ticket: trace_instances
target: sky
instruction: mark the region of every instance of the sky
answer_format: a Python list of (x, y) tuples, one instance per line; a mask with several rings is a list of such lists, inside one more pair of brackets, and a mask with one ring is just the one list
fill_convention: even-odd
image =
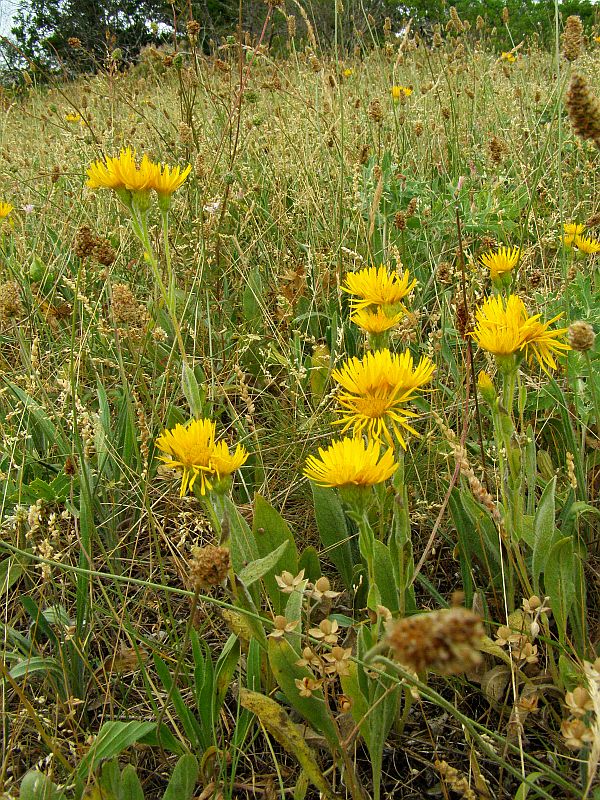
[(9, 34), (12, 23), (12, 17), (17, 8), (18, 0), (0, 0), (0, 34), (5, 36)]

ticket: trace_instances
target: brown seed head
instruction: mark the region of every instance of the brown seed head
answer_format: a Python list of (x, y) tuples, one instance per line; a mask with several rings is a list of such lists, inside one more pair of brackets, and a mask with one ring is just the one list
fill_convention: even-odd
[(456, 607), (421, 614), (399, 620), (390, 627), (387, 640), (395, 659), (408, 668), (418, 673), (429, 670), (445, 675), (458, 674), (475, 668), (481, 662), (481, 654), (479, 649), (484, 633), (480, 617), (467, 609)]
[(595, 333), (593, 327), (588, 323), (584, 321), (576, 321), (569, 326), (567, 336), (569, 344), (573, 350), (584, 352), (593, 348), (595, 341)]
[(73, 49), (80, 49), (82, 46), (81, 40), (77, 37), (69, 37), (67, 41), (69, 47)]
[(223, 583), (227, 576), (230, 566), (230, 553), (228, 548), (211, 545), (192, 548), (192, 557), (189, 561), (189, 583), (195, 590), (217, 586)]
[(197, 38), (201, 29), (201, 27), (197, 20), (193, 20), (188, 21), (186, 27), (187, 33), (190, 40), (195, 41)]
[(502, 15), (501, 16), (503, 24), (507, 25), (509, 21), (509, 11), (507, 7), (504, 7), (502, 11)]
[(396, 213), (394, 219), (394, 224), (397, 229), (401, 231), (405, 230), (406, 226), (406, 214), (401, 210)]
[(580, 17), (576, 15), (570, 15), (567, 19), (563, 33), (561, 37), (562, 45), (562, 51), (564, 58), (571, 62), (575, 61), (581, 54), (583, 49), (583, 25)]
[(600, 226), (600, 213), (597, 213), (590, 216), (585, 222), (586, 227), (591, 228)]
[(369, 105), (367, 113), (370, 119), (377, 124), (381, 124), (383, 120), (384, 116), (383, 109), (381, 103), (379, 99), (373, 99)]
[(13, 322), (19, 319), (23, 316), (24, 311), (20, 296), (20, 289), (19, 284), (15, 281), (9, 281), (0, 285), (0, 323), (8, 323)]
[(576, 134), (585, 140), (592, 140), (598, 149), (600, 149), (600, 101), (591, 93), (586, 79), (578, 73), (573, 73), (566, 99), (566, 103), (571, 123)]

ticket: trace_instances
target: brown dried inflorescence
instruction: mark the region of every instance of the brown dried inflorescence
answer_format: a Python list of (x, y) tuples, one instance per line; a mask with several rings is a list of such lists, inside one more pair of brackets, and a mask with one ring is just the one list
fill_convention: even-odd
[(564, 58), (571, 62), (575, 61), (581, 54), (583, 50), (583, 25), (580, 17), (576, 15), (572, 15), (567, 18), (564, 31), (561, 37), (562, 43), (562, 51)]
[(20, 289), (19, 284), (15, 281), (9, 281), (0, 285), (0, 325), (4, 325), (18, 320), (23, 317), (24, 311), (20, 295)]
[(571, 123), (576, 134), (585, 140), (591, 140), (600, 150), (600, 101), (591, 93), (585, 77), (575, 72), (572, 77), (566, 99), (566, 103)]
[(192, 557), (189, 561), (189, 584), (196, 590), (218, 586), (222, 584), (226, 579), (231, 565), (229, 548), (212, 545), (205, 546), (192, 548)]
[(81, 259), (90, 258), (105, 266), (110, 266), (116, 259), (116, 252), (112, 246), (108, 239), (95, 235), (88, 225), (83, 225), (78, 230), (74, 241), (73, 248), (74, 253)]
[(593, 348), (595, 341), (595, 333), (593, 327), (588, 323), (584, 321), (576, 321), (569, 326), (567, 335), (569, 344), (573, 350), (584, 352)]
[(370, 102), (367, 113), (370, 119), (374, 122), (378, 124), (382, 123), (384, 116), (383, 109), (381, 103), (379, 99), (374, 99)]
[(508, 149), (506, 144), (502, 139), (495, 135), (493, 135), (488, 143), (489, 152), (493, 163), (498, 164), (502, 162)]
[(124, 283), (115, 283), (112, 288), (112, 301), (111, 306), (116, 324), (125, 328), (127, 334), (135, 337), (139, 335), (148, 323), (149, 317), (146, 309), (137, 299), (128, 284)]
[(394, 658), (407, 668), (417, 673), (422, 673), (428, 670), (444, 675), (457, 674), (474, 669), (481, 661), (480, 645), (484, 636), (484, 632), (480, 616), (464, 608), (456, 607), (421, 614), (399, 620), (390, 627), (387, 637), (387, 643), (392, 651)]

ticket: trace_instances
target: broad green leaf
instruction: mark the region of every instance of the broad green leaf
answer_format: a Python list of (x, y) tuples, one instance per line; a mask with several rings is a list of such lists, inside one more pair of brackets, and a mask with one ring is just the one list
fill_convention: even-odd
[(198, 778), (199, 767), (197, 759), (192, 754), (185, 754), (178, 760), (163, 796), (163, 800), (191, 800)]
[(283, 748), (297, 759), (306, 775), (326, 800), (339, 800), (337, 796), (323, 775), (322, 769), (318, 763), (302, 732), (291, 720), (283, 708), (275, 701), (261, 694), (242, 688), (240, 692), (240, 700), (242, 705), (257, 716), (265, 728), (279, 743)]
[(215, 690), (214, 701), (215, 715), (218, 715), (228, 690), (231, 685), (240, 657), (240, 645), (238, 637), (232, 634), (228, 639), (223, 648), (215, 666)]
[(76, 787), (76, 796), (80, 798), (89, 775), (95, 770), (102, 760), (117, 756), (128, 747), (137, 742), (156, 727), (156, 723), (135, 721), (124, 722), (118, 721), (111, 721), (103, 724), (95, 740), (86, 754), (80, 762), (75, 773)]
[(546, 594), (550, 597), (550, 603), (559, 634), (559, 639), (562, 645), (566, 641), (568, 616), (575, 597), (576, 589), (575, 585), (576, 571), (574, 560), (573, 541), (571, 537), (564, 537), (555, 543), (548, 552), (544, 573), (544, 586)]
[(19, 796), (20, 800), (65, 800), (65, 794), (42, 772), (35, 770), (30, 770), (23, 778), (19, 790)]
[(312, 546), (307, 546), (302, 552), (299, 558), (298, 565), (298, 572), (304, 569), (305, 577), (313, 583), (317, 581), (321, 576), (321, 566), (319, 556), (317, 550)]
[(361, 689), (358, 677), (358, 670), (363, 668), (354, 662), (350, 662), (348, 666), (348, 675), (341, 676), (340, 680), (344, 694), (352, 701), (351, 710), (351, 714), (356, 724), (360, 725), (360, 732), (364, 739), (369, 749), (370, 745), (370, 736), (371, 732), (368, 714), (369, 704), (367, 699)]
[(13, 679), (17, 680), (24, 677), (27, 677), (35, 673), (45, 673), (54, 675), (62, 680), (64, 677), (63, 669), (60, 663), (54, 658), (50, 657), (34, 656), (34, 657), (21, 661), (10, 670), (10, 675)]
[(555, 498), (556, 476), (545, 486), (534, 517), (534, 540), (532, 558), (532, 577), (534, 592), (539, 593), (539, 577), (544, 572), (551, 548), (556, 538), (555, 511)]
[[(289, 544), (286, 540), (276, 548), (265, 556), (254, 561), (242, 569), (238, 574), (238, 578), (248, 587), (262, 578), (266, 579), (267, 573), (272, 572), (277, 565), (282, 561)], [(272, 575), (271, 577), (275, 586), (277, 586)], [(279, 596), (280, 594), (279, 589), (275, 588)]]
[[(298, 554), (296, 545), (293, 535), (284, 519), (261, 495), (257, 494), (254, 501), (253, 533), (259, 555), (264, 557), (278, 550), (282, 552), (281, 559), (277, 563), (277, 571), (274, 564), (264, 574), (264, 582), (274, 609), (275, 613), (281, 613), (285, 600), (281, 595), (274, 576), (285, 570), (296, 576), (298, 570)], [(281, 550), (283, 543), (287, 543), (288, 547)]]
[(382, 605), (386, 607), (393, 612), (399, 611), (398, 594), (390, 554), (388, 546), (379, 540), (375, 539), (373, 543), (373, 565), (376, 583), (379, 593)]
[(318, 731), (324, 734), (331, 745), (335, 748), (339, 743), (337, 733), (325, 705), (323, 694), (321, 690), (315, 690), (309, 698), (301, 696), (295, 681), (307, 678), (315, 679), (312, 673), (308, 668), (297, 665), (298, 655), (287, 640), (270, 637), (268, 641), (268, 648), (269, 662), (274, 675), (281, 689), (292, 707), (300, 714)]
[(197, 419), (201, 418), (204, 413), (204, 408), (205, 392), (201, 391), (193, 368), (185, 361), (182, 368), (182, 390), (190, 409), (191, 416)]
[[(302, 606), (306, 587), (308, 580), (303, 580), (287, 597), (287, 602), (285, 606), (285, 618), (290, 621), (298, 620), (302, 620)], [(295, 630), (287, 633), (286, 638), (296, 652), (299, 659), (301, 655), (302, 641), (302, 635), (301, 626), (298, 626)]]
[(334, 490), (311, 483), (316, 521), (322, 543), (326, 552), (326, 556), (336, 567), (347, 589), (352, 589), (353, 565), (353, 560), (346, 520), (341, 504)]
[(135, 767), (131, 764), (125, 766), (121, 774), (120, 785), (120, 795), (119, 800), (144, 800), (144, 792)]

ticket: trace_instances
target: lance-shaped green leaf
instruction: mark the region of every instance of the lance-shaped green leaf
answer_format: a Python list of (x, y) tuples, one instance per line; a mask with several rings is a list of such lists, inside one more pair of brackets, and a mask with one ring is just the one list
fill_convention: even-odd
[(291, 720), (283, 708), (275, 701), (264, 695), (241, 688), (240, 693), (240, 701), (242, 706), (256, 715), (264, 727), (279, 743), (286, 750), (298, 760), (304, 772), (326, 800), (339, 800), (337, 796), (323, 775), (322, 770), (318, 763), (303, 734)]
[(353, 570), (353, 560), (346, 520), (340, 501), (332, 489), (322, 487), (311, 483), (316, 521), (321, 541), (326, 549), (328, 559), (334, 564), (348, 589), (352, 588)]
[[(277, 548), (270, 552), (265, 556), (254, 561), (242, 569), (238, 574), (238, 578), (248, 587), (257, 581), (264, 577), (266, 582), (267, 573), (272, 572), (277, 564), (281, 561), (284, 554), (290, 543), (284, 540)], [(280, 594), (278, 588), (277, 593)]]
[[(276, 572), (273, 565), (264, 574), (264, 582), (274, 609), (275, 613), (281, 613), (285, 602), (275, 580), (275, 575), (285, 570), (294, 575), (298, 573), (298, 554), (296, 545), (293, 535), (284, 519), (261, 495), (257, 494), (254, 501), (253, 533), (259, 555), (263, 557), (270, 555), (275, 551), (280, 551), (282, 556), (278, 560)], [(280, 549), (284, 544), (288, 544), (287, 548)]]
[(287, 640), (280, 638), (269, 637), (268, 646), (269, 663), (276, 679), (291, 706), (307, 720), (315, 729), (323, 734), (334, 749), (339, 748), (339, 741), (337, 733), (326, 705), (322, 691), (316, 688), (309, 697), (302, 696), (295, 680), (302, 681), (305, 677), (315, 681), (315, 677), (307, 667), (298, 665), (298, 655)]
[(556, 476), (545, 487), (537, 508), (534, 519), (534, 538), (532, 558), (532, 575), (534, 591), (539, 593), (539, 577), (545, 569), (551, 548), (556, 539), (555, 510), (555, 498)]

